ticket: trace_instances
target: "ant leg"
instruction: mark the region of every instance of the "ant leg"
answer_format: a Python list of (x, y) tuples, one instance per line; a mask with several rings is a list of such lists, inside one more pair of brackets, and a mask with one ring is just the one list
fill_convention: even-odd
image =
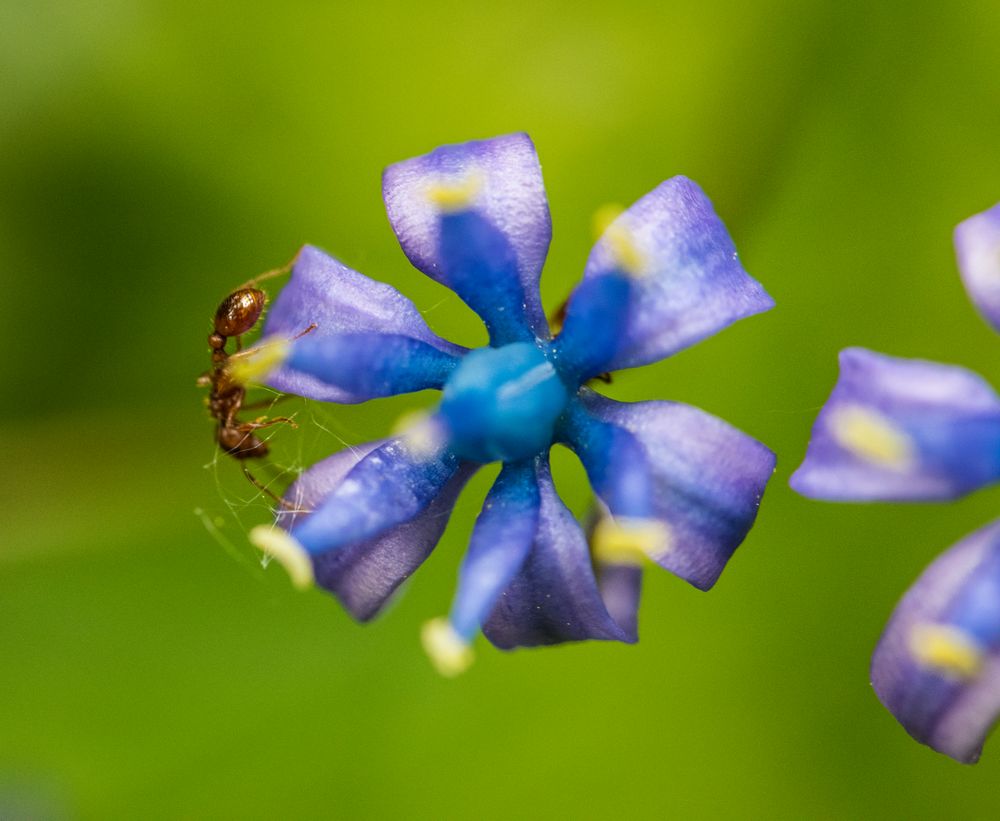
[(317, 328), (317, 323), (312, 323), (305, 329), (292, 338), (292, 341), (298, 340), (300, 338), (308, 334)]
[(267, 495), (281, 507), (288, 510), (297, 510), (296, 506), (278, 496), (258, 479), (252, 475), (246, 465), (241, 463), (242, 470), (247, 479), (258, 489)]
[(247, 422), (241, 423), (241, 427), (245, 427), (248, 431), (253, 430), (259, 430), (267, 428), (277, 424), (289, 424), (293, 429), (297, 429), (297, 425), (291, 417), (270, 417), (262, 416), (251, 422)]
[(281, 267), (267, 271), (252, 278), (239, 287), (242, 288), (249, 288), (256, 287), (257, 284), (263, 281), (287, 274), (291, 269), (297, 258), (297, 256)]
[(262, 408), (269, 408), (278, 403), (293, 398), (298, 398), (294, 394), (282, 393), (275, 398), (263, 400), (257, 402), (241, 405), (241, 409), (246, 410), (250, 410)]

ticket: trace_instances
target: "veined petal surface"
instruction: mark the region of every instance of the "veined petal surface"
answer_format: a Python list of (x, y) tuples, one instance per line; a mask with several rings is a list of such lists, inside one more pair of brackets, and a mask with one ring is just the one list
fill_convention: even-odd
[[(317, 583), (334, 594), (354, 617), (362, 621), (369, 620), (381, 610), (396, 589), (414, 572), (433, 550), (445, 528), (458, 495), (477, 467), (469, 463), (461, 465), (430, 503), (414, 517), (375, 536), (326, 553), (312, 554), (312, 560)], [(301, 475), (286, 493), (285, 498), (295, 509), (278, 511), (277, 525), (287, 530), (293, 530), (296, 524), (306, 521), (311, 513), (340, 488), (358, 463), (388, 442), (384, 440), (363, 444), (337, 453), (318, 463)]]
[(634, 281), (625, 336), (611, 360), (605, 366), (608, 371), (656, 362), (721, 330), (737, 320), (770, 309), (774, 303), (762, 286), (745, 272), (727, 230), (699, 185), (681, 175), (665, 181), (613, 221), (590, 253), (584, 276), (588, 280), (629, 268)]
[(582, 529), (559, 498), (554, 487), (547, 457), (536, 460), (536, 475), (540, 504), (537, 529), (533, 545), (519, 572), (502, 594), (483, 628), (483, 632), (492, 643), (503, 649), (525, 646), (549, 645), (569, 641), (599, 639), (635, 642), (635, 637), (612, 619), (604, 602), (594, 574), (587, 542)]
[[(432, 332), (413, 303), (390, 285), (373, 280), (353, 270), (313, 246), (306, 245), (302, 248), (294, 264), (290, 280), (273, 302), (264, 325), (263, 338), (272, 336), (295, 337), (312, 325), (316, 326), (305, 338), (316, 339), (344, 333), (368, 333), (404, 336), (423, 342), (447, 354), (459, 357), (466, 349), (443, 340)], [(364, 401), (366, 397), (324, 382), (311, 375), (298, 372), (285, 365), (268, 377), (268, 384), (275, 389), (322, 401), (348, 403)]]
[(761, 499), (775, 466), (775, 456), (767, 447), (723, 421), (699, 409), (684, 404), (662, 401), (620, 403), (587, 391), (583, 401), (594, 416), (629, 432), (640, 444), (652, 478), (652, 515), (663, 525), (666, 535), (663, 551), (650, 557), (658, 564), (704, 591), (714, 584), (737, 547), (744, 541), (756, 518)]
[(792, 487), (805, 496), (834, 500), (926, 500), (955, 498), (1000, 478), (1000, 398), (981, 377), (961, 367), (919, 360), (892, 357), (859, 348), (849, 348), (840, 353), (840, 378), (816, 421), (805, 460), (791, 480)]
[[(450, 283), (443, 254), (442, 231), (442, 208), (434, 200), (434, 191), (443, 187), (467, 188), (469, 212), (475, 216), (473, 225), (454, 225), (495, 255), (499, 246), (498, 236), (511, 250), (510, 282), (482, 283), (482, 288), (501, 286), (509, 293), (519, 295), (518, 311), (531, 332), (542, 339), (548, 337), (548, 327), (540, 300), (538, 283), (551, 238), (551, 221), (538, 158), (530, 138), (525, 134), (513, 134), (490, 139), (440, 147), (428, 154), (389, 166), (383, 174), (383, 194), (389, 220), (406, 255), (414, 266), (443, 285), (467, 291), (462, 295), (468, 302), (470, 283)], [(483, 271), (492, 268), (494, 260), (483, 260)], [(487, 306), (475, 304), (477, 311), (488, 312)], [(464, 214), (452, 214), (445, 219), (461, 218)]]
[(960, 761), (973, 764), (979, 757), (984, 741), (1000, 715), (1000, 522), (994, 522), (955, 545), (931, 564), (899, 602), (874, 653), (871, 670), (872, 682), (878, 697), (915, 739)]

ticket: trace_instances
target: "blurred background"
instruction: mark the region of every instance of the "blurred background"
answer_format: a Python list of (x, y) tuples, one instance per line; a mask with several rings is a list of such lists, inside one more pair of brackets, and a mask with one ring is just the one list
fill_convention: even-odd
[[(0, 818), (172, 818), (997, 818), (998, 741), (973, 769), (915, 744), (876, 700), (866, 677), (870, 652), (896, 600), (934, 555), (996, 515), (1000, 488), (947, 506), (827, 505), (796, 497), (785, 482), (803, 455), (814, 416), (835, 381), (837, 350), (850, 345), (968, 365), (1000, 386), (1000, 342), (974, 312), (958, 280), (950, 237), (954, 223), (1000, 200), (1000, 7), (995, 3), (724, 2), (339, 4), (4, 0), (0, 10), (0, 383), (4, 386), (0, 521)], [(504, 654), (480, 642), (475, 667), (457, 681), (435, 675), (418, 645), (419, 624), (446, 611), (472, 523), (495, 471), (484, 471), (465, 492), (440, 547), (383, 619), (361, 628), (324, 593), (295, 594), (280, 568), (262, 569), (244, 536), (270, 509), (229, 458), (217, 456), (196, 376), (207, 368), (210, 317), (229, 290), (312, 242), (412, 297), (437, 332), (470, 346), (486, 340), (481, 324), (454, 296), (410, 268), (389, 229), (380, 198), (380, 169), (436, 145), (527, 130), (541, 153), (555, 230), (542, 290), (551, 310), (577, 281), (591, 243), (591, 213), (605, 202), (627, 203), (679, 172), (700, 182), (729, 226), (746, 265), (779, 305), (659, 365), (619, 375), (607, 392), (620, 399), (671, 398), (702, 406), (771, 445), (780, 459), (757, 525), (715, 589), (705, 595), (663, 572), (647, 573), (637, 647), (590, 644)], [(435, 400), (422, 394), (347, 408), (289, 403), (301, 426), (276, 434), (270, 481), (344, 446), (382, 436), (401, 413)], [(583, 473), (563, 451), (555, 455), (559, 487), (576, 511), (588, 502)]]

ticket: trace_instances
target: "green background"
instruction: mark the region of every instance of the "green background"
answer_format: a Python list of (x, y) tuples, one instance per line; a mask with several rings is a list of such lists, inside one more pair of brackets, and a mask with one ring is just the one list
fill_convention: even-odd
[[(974, 312), (955, 273), (951, 226), (1000, 198), (1000, 7), (995, 3), (720, 2), (627, 4), (535, 3), (245, 3), (5, 0), (0, 6), (0, 381), (4, 389), (0, 490), (0, 815), (102, 818), (997, 818), (997, 742), (976, 768), (963, 767), (912, 742), (876, 699), (866, 680), (869, 654), (897, 598), (934, 555), (996, 514), (997, 489), (947, 506), (834, 506), (798, 498), (785, 483), (804, 452), (813, 418), (836, 378), (836, 351), (850, 345), (965, 364), (1000, 385), (1000, 342)], [(436, 331), (468, 345), (484, 341), (482, 326), (456, 298), (409, 267), (388, 227), (380, 199), (381, 167), (441, 144), (527, 130), (542, 156), (555, 236), (542, 286), (547, 307), (555, 307), (576, 281), (590, 245), (590, 214), (605, 201), (631, 202), (672, 174), (698, 179), (729, 226), (747, 267), (775, 297), (778, 306), (660, 364), (620, 375), (608, 392), (619, 399), (674, 398), (707, 408), (772, 446), (780, 460), (755, 529), (714, 590), (704, 595), (662, 571), (647, 574), (637, 647), (588, 644), (503, 654), (480, 641), (476, 665), (457, 681), (438, 678), (419, 649), (419, 624), (446, 611), (463, 547), (493, 471), (484, 471), (462, 496), (442, 544), (393, 608), (372, 626), (358, 627), (323, 593), (295, 594), (280, 569), (261, 570), (244, 535), (269, 512), (231, 460), (217, 457), (195, 376), (207, 367), (209, 318), (228, 290), (312, 242), (411, 296)], [(400, 413), (434, 400), (428, 393), (346, 408), (291, 403), (301, 425), (275, 437), (276, 463), (294, 470), (342, 446), (382, 436)], [(575, 510), (588, 501), (581, 469), (560, 452), (556, 480)]]

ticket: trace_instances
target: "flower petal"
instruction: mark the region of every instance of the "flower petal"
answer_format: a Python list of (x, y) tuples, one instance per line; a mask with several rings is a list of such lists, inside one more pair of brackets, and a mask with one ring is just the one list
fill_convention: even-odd
[(981, 377), (963, 368), (925, 361), (892, 357), (853, 347), (840, 353), (840, 378), (815, 424), (806, 458), (789, 483), (802, 495), (833, 500), (918, 500), (955, 498), (1000, 478), (1000, 398)]
[[(410, 520), (389, 528), (378, 535), (329, 552), (313, 555), (312, 559), (317, 583), (334, 594), (354, 617), (362, 621), (370, 620), (382, 609), (392, 594), (419, 566), (430, 554), (444, 530), (455, 502), (462, 488), (476, 469), (475, 465), (463, 463), (426, 507)], [(306, 520), (311, 512), (342, 487), (355, 467), (370, 454), (386, 445), (387, 441), (377, 441), (339, 452), (318, 463), (301, 475), (289, 489), (285, 497), (296, 509), (279, 511), (277, 525), (290, 530), (299, 522)]]
[(459, 358), (412, 337), (368, 332), (337, 334), (314, 338), (307, 336), (293, 342), (286, 365), (294, 371), (312, 376), (350, 396), (353, 402), (433, 388), (441, 389), (448, 376), (459, 362)]
[(642, 567), (631, 565), (597, 562), (595, 568), (599, 591), (610, 616), (621, 628), (627, 637), (626, 641), (633, 642), (638, 641), (638, 611), (642, 580)]
[(695, 182), (680, 176), (667, 180), (628, 209), (611, 224), (591, 252), (584, 274), (585, 280), (604, 276), (626, 267), (632, 274), (634, 283), (626, 334), (620, 347), (605, 367), (610, 370), (639, 366), (662, 359), (725, 328), (737, 320), (770, 309), (774, 303), (762, 286), (748, 275), (739, 262), (733, 241), (705, 195)]
[[(314, 247), (306, 245), (302, 248), (294, 264), (290, 280), (273, 302), (264, 327), (263, 336), (295, 337), (314, 323), (317, 327), (305, 337), (314, 340), (337, 334), (352, 333), (390, 334), (407, 337), (423, 342), (445, 353), (457, 356), (465, 350), (440, 338), (431, 332), (413, 303), (389, 285), (375, 281), (351, 269)], [(325, 384), (313, 376), (294, 371), (286, 365), (269, 376), (268, 384), (275, 389), (319, 400), (346, 403), (365, 401), (366, 397), (333, 385)]]
[(551, 344), (551, 358), (567, 384), (581, 384), (606, 370), (623, 344), (627, 341), (633, 283), (627, 275), (612, 272), (599, 277), (584, 280), (575, 290), (567, 304), (564, 323), (558, 335)]
[(775, 456), (768, 448), (722, 420), (689, 405), (660, 401), (622, 404), (588, 391), (583, 397), (588, 410), (598, 418), (629, 432), (641, 447), (653, 479), (652, 514), (666, 530), (665, 550), (650, 556), (658, 564), (704, 591), (714, 585), (736, 548), (744, 541), (755, 520), (762, 496), (775, 467)]
[(450, 614), (450, 622), (457, 635), (467, 642), (471, 642), (494, 607), (497, 599), (518, 572), (534, 542), (539, 522), (540, 501), (534, 459), (505, 465), (489, 494), (473, 531), (469, 549), (462, 564), (458, 589)]
[(967, 219), (955, 227), (954, 240), (960, 272), (966, 288), (977, 308), (994, 329), (1000, 331), (1000, 203), (990, 209)]
[(961, 541), (932, 563), (905, 595), (894, 612), (873, 655), (871, 673), (873, 686), (881, 701), (915, 739), (964, 763), (974, 763), (979, 757), (985, 739), (1000, 716), (1000, 522), (995, 522)]
[[(383, 174), (383, 194), (389, 219), (404, 252), (414, 266), (432, 278), (456, 290), (487, 322), (512, 332), (509, 323), (522, 318), (535, 337), (548, 337), (548, 327), (541, 305), (538, 284), (551, 236), (551, 221), (538, 158), (531, 140), (524, 134), (512, 134), (491, 139), (439, 147), (431, 153), (389, 166)], [(431, 199), (434, 189), (455, 185), (467, 189), (470, 209), (442, 217), (442, 207)], [(504, 319), (500, 313), (515, 314)], [(468, 279), (480, 275), (480, 281)]]
[(556, 493), (547, 459), (542, 457), (536, 461), (536, 474), (540, 503), (538, 527), (532, 547), (518, 574), (502, 594), (482, 630), (491, 642), (503, 650), (521, 646), (534, 646), (589, 639), (600, 639), (634, 642), (636, 637), (615, 623), (604, 603), (592, 569), (587, 543), (582, 530)]

